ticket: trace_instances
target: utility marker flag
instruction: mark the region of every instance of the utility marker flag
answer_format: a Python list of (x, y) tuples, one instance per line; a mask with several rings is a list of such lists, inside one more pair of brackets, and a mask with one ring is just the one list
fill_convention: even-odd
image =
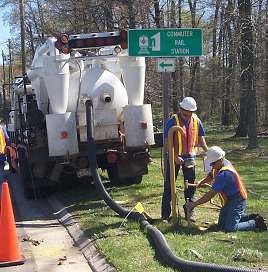
[(144, 212), (144, 209), (141, 203), (139, 201), (135, 206), (136, 211), (141, 214)]
[(128, 216), (132, 213), (135, 208), (136, 210), (137, 212), (141, 214), (144, 212), (144, 209), (141, 203), (139, 201), (134, 207), (134, 208), (132, 208), (123, 220), (119, 227), (120, 229), (121, 227), (126, 220), (127, 220)]

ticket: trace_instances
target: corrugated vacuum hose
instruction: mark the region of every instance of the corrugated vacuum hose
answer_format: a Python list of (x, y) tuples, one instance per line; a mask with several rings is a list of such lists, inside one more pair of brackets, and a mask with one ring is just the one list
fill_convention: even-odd
[[(128, 218), (140, 222), (141, 229), (147, 234), (153, 243), (157, 251), (160, 255), (165, 263), (171, 267), (179, 271), (186, 272), (256, 272), (260, 270), (233, 267), (222, 265), (189, 261), (183, 259), (178, 257), (173, 253), (168, 245), (164, 236), (157, 228), (153, 226), (148, 222), (144, 216), (136, 212), (131, 212)], [(93, 122), (92, 113), (93, 105), (91, 101), (87, 99), (86, 104), (87, 132), (88, 156), (90, 165), (91, 173), (95, 182), (96, 189), (101, 197), (109, 207), (122, 217), (126, 217), (129, 211), (125, 209), (115, 202), (110, 196), (103, 185), (100, 177), (98, 173), (98, 167), (96, 157), (96, 149), (95, 142), (93, 136)]]

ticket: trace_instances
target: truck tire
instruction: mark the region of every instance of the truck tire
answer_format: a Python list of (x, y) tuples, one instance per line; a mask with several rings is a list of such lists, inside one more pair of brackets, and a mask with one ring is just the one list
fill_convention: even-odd
[(129, 178), (127, 180), (129, 184), (140, 184), (142, 181), (142, 174), (141, 176), (137, 176)]
[(27, 155), (26, 150), (22, 148), (19, 148), (18, 151), (19, 171), (20, 180), (21, 180), (23, 186), (24, 192), (25, 197), (28, 199), (35, 199), (35, 192), (34, 192), (32, 176), (31, 170), (29, 166), (29, 163)]

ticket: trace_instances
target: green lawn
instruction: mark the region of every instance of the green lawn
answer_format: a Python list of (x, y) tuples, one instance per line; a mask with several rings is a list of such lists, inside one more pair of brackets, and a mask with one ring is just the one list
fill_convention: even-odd
[[(79, 216), (82, 228), (88, 236), (94, 237), (98, 248), (119, 271), (173, 271), (173, 269), (165, 266), (158, 257), (145, 234), (140, 231), (138, 223), (128, 221), (123, 226), (119, 227), (123, 219), (118, 217), (96, 194), (93, 188), (84, 185), (63, 194), (68, 199), (65, 204), (71, 206), (70, 211)], [(231, 233), (200, 231), (194, 226), (188, 228), (187, 223), (183, 218), (180, 226), (175, 226), (158, 221), (155, 225), (165, 236), (172, 250), (178, 256), (190, 260), (199, 261), (192, 251), (196, 251), (202, 255), (202, 262), (207, 262), (235, 266), (268, 269), (268, 237), (267, 232), (244, 232)], [(264, 217), (268, 218), (268, 139), (259, 139), (260, 148), (256, 151), (245, 150), (247, 140), (229, 138), (233, 132), (229, 130), (218, 130), (210, 127), (207, 136), (209, 145), (220, 145), (227, 153), (227, 158), (231, 160), (242, 177), (249, 192), (248, 211), (261, 213)], [(151, 153), (153, 160), (149, 167), (149, 174), (143, 178), (142, 184), (109, 189), (109, 184), (106, 180), (109, 192), (114, 199), (120, 202), (122, 206), (131, 209), (139, 200), (153, 218), (160, 218), (160, 207), (162, 192), (163, 180), (160, 163), (160, 149), (152, 149)], [(216, 221), (218, 212), (211, 204), (205, 204), (204, 206), (196, 209), (197, 224)], [(182, 176), (178, 176), (177, 189), (179, 193), (179, 206), (182, 213), (183, 197)], [(200, 179), (204, 174), (202, 170), (202, 160), (201, 155), (198, 159), (197, 175)], [(234, 261), (234, 255), (238, 255), (238, 260)], [(199, 194), (204, 192), (204, 188)]]

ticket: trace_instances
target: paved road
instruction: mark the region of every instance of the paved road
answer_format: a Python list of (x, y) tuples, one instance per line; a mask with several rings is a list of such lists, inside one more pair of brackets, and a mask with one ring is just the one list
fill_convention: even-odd
[(89, 266), (86, 260), (79, 250), (73, 246), (73, 242), (66, 230), (58, 221), (54, 219), (51, 211), (45, 200), (30, 201), (24, 198), (23, 191), (18, 176), (10, 173), (9, 178), (10, 189), (12, 197), (14, 211), (21, 250), (21, 254), (25, 256), (26, 260), (25, 264), (18, 266), (0, 268), (0, 272), (9, 272), (13, 271), (24, 272), (74, 272), (72, 271), (87, 272), (92, 271)]

